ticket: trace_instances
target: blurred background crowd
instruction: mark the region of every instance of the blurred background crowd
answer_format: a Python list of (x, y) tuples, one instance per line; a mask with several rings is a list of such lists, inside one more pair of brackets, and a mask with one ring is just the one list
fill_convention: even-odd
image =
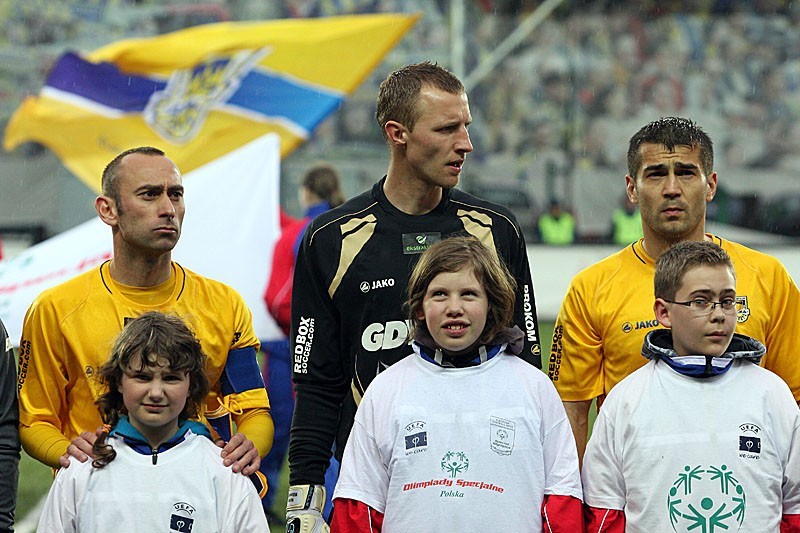
[[(283, 162), (281, 202), (287, 212), (298, 215), (297, 179), (315, 161), (325, 159), (341, 170), (347, 197), (364, 189), (381, 177), (386, 165), (386, 150), (373, 116), (377, 84), (391, 70), (410, 61), (433, 60), (452, 69), (467, 82), (474, 122), (470, 131), (475, 149), (465, 168), (462, 187), (513, 208), (532, 243), (538, 239), (537, 222), (555, 204), (575, 219), (575, 242), (610, 242), (614, 212), (622, 208), (627, 140), (641, 125), (660, 116), (679, 115), (695, 119), (714, 139), (720, 191), (709, 213), (709, 219), (753, 231), (743, 241), (766, 244), (775, 235), (800, 237), (800, 191), (797, 187), (800, 149), (800, 2), (773, 0), (703, 0), (695, 1), (615, 0), (544, 2), (516, 0), (239, 0), (199, 2), (128, 0), (0, 0), (0, 124), (4, 126), (25, 95), (37, 94), (53, 61), (66, 50), (88, 51), (122, 38), (149, 36), (208, 22), (383, 12), (421, 12), (422, 18), (340, 111), (328, 119), (303, 146)], [(0, 156), (0, 183), (5, 199), (0, 210), (0, 233), (21, 233), (36, 241), (92, 217), (91, 194), (77, 179), (63, 180), (68, 173), (44, 147), (30, 144)], [(506, 55), (497, 57), (498, 46), (541, 8), (556, 5), (555, 9)], [(469, 74), (492, 59), (500, 59), (486, 77), (472, 79)], [(462, 65), (452, 64), (454, 41), (463, 51)], [(463, 27), (453, 25), (455, 5), (463, 8)]]

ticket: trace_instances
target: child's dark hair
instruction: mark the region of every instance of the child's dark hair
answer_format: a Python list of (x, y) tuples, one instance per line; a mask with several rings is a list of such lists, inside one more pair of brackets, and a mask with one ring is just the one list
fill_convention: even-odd
[(735, 280), (735, 271), (729, 255), (720, 247), (714, 243), (702, 241), (684, 241), (676, 244), (668, 249), (657, 261), (654, 279), (654, 297), (666, 300), (674, 300), (687, 271), (692, 268), (705, 265), (712, 266), (722, 266), (728, 268), (733, 274)]
[(477, 238), (456, 236), (445, 239), (436, 243), (423, 253), (412, 272), (409, 281), (407, 307), (412, 324), (411, 333), (412, 338), (416, 328), (428, 329), (425, 321), (417, 318), (422, 312), (424, 297), (431, 281), (439, 274), (457, 272), (465, 268), (470, 268), (486, 293), (489, 305), (486, 324), (478, 342), (485, 344), (490, 341), (506, 328), (512, 325), (515, 301), (516, 282), (495, 251), (482, 244)]
[[(114, 343), (110, 358), (100, 369), (99, 376), (106, 391), (96, 401), (105, 428), (93, 445), (94, 456), (93, 467), (102, 468), (115, 458), (116, 453), (106, 441), (110, 428), (118, 422), (121, 414), (126, 414), (123, 398), (119, 390), (123, 375), (129, 370), (142, 370), (148, 367), (158, 367), (162, 361), (173, 371), (187, 372), (189, 380), (189, 396), (179, 419), (184, 420), (199, 415), (202, 403), (209, 391), (209, 382), (205, 372), (206, 357), (199, 342), (189, 328), (179, 317), (155, 312), (147, 312), (128, 322)], [(138, 362), (138, 368), (131, 367), (134, 361)]]

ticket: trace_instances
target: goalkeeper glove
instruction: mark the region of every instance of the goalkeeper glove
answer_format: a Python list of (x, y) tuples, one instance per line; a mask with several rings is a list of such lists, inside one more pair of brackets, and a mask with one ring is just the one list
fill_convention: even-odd
[(289, 489), (286, 511), (286, 533), (329, 533), (329, 527), (322, 517), (322, 511), (324, 507), (326, 498), (325, 488), (321, 485), (292, 485)]

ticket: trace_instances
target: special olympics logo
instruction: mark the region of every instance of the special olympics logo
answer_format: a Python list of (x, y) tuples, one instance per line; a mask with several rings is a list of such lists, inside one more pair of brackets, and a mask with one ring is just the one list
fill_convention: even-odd
[(693, 531), (708, 532), (720, 530), (736, 530), (742, 526), (745, 514), (746, 500), (745, 490), (725, 464), (718, 467), (710, 466), (705, 468), (685, 466), (683, 472), (679, 473), (668, 492), (667, 502), (670, 524), (675, 532)]
[(465, 454), (460, 451), (458, 452), (448, 451), (443, 457), (441, 461), (441, 469), (452, 478), (454, 478), (461, 474), (465, 473), (469, 467), (469, 460)]

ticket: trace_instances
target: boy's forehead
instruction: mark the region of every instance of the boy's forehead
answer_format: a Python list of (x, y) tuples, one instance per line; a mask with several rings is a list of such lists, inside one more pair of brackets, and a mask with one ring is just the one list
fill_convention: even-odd
[(677, 293), (691, 293), (695, 291), (703, 291), (714, 290), (720, 292), (728, 290), (735, 290), (736, 286), (735, 276), (733, 271), (728, 265), (712, 265), (704, 264), (690, 267), (686, 270), (681, 278)]

